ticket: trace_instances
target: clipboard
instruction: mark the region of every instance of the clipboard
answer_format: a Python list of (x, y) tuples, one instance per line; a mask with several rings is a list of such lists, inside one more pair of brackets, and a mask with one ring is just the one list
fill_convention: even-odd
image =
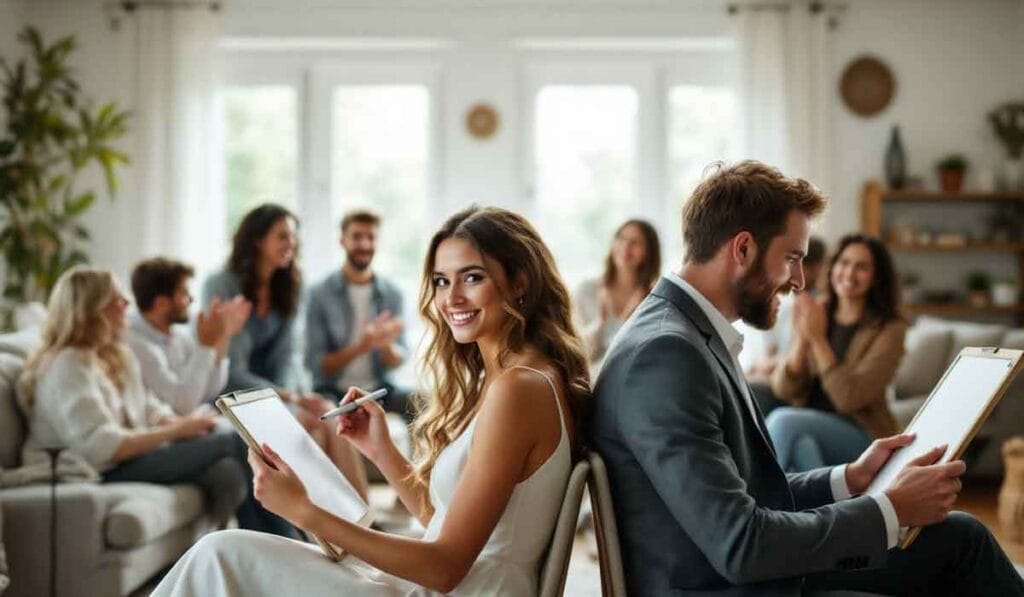
[[(1017, 374), (1024, 368), (1024, 351), (990, 347), (966, 347), (957, 355), (904, 431), (917, 433), (915, 440), (909, 445), (894, 452), (867, 489), (866, 494), (878, 494), (888, 488), (909, 461), (923, 454), (935, 446), (946, 443), (950, 446), (938, 462), (949, 462), (960, 458), (970, 442), (975, 436), (1005, 393)], [(898, 543), (898, 547), (905, 549), (910, 546), (922, 529), (916, 526), (908, 530)]]
[[(303, 482), (311, 500), (317, 506), (338, 517), (363, 526), (370, 526), (372, 515), (367, 505), (344, 476), (303, 427), (273, 389), (267, 388), (228, 393), (219, 397), (216, 402), (217, 407), (244, 440), (248, 447), (263, 457), (262, 442), (270, 445), (291, 467)], [(332, 560), (339, 561), (345, 556), (344, 551), (313, 533), (309, 533)]]

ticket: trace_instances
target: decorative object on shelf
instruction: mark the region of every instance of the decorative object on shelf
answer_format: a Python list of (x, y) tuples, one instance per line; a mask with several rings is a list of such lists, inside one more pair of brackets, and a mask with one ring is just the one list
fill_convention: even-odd
[(962, 232), (945, 231), (947, 232), (940, 232), (935, 235), (934, 245), (937, 247), (948, 248), (959, 248), (966, 247), (968, 243), (967, 235)]
[(923, 302), (923, 289), (920, 284), (921, 284), (920, 276), (916, 273), (911, 271), (907, 271), (902, 274), (900, 288), (904, 303), (919, 303)]
[(36, 29), (27, 26), (17, 37), (25, 45), (28, 58), (13, 65), (0, 58), (0, 86), (3, 95), (0, 122), (6, 123), (0, 134), (0, 254), (7, 264), (3, 284), (4, 304), (0, 310), (0, 329), (10, 328), (14, 306), (33, 300), (45, 300), (60, 274), (74, 265), (89, 261), (84, 249), (90, 235), (80, 219), (94, 203), (97, 195), (94, 191), (78, 188), (74, 182), (92, 166), (98, 166), (105, 177), (107, 194), (112, 198), (118, 187), (116, 168), (129, 159), (111, 145), (126, 133), (128, 114), (111, 102), (96, 107), (82, 93), (67, 60), (76, 47), (75, 37), (64, 37), (48, 47)]
[(936, 166), (939, 175), (940, 187), (943, 192), (950, 193), (957, 193), (961, 190), (965, 173), (968, 167), (968, 163), (965, 157), (960, 154), (950, 154), (938, 162)]
[(485, 103), (479, 103), (474, 105), (467, 111), (466, 118), (466, 127), (471, 136), (481, 140), (490, 138), (497, 130), (500, 123), (500, 119), (498, 114), (494, 107)]
[(890, 103), (895, 94), (895, 79), (887, 65), (877, 58), (865, 55), (854, 59), (844, 70), (840, 80), (840, 94), (846, 106), (857, 115), (864, 117), (871, 117), (883, 111)]
[(968, 290), (968, 301), (972, 306), (983, 307), (990, 305), (991, 301), (990, 293), (992, 284), (990, 275), (982, 271), (974, 271), (967, 275), (966, 283)]
[(1015, 242), (1021, 240), (1024, 226), (1024, 203), (1018, 202), (1006, 202), (997, 206), (988, 219), (989, 231), (991, 240), (995, 242)]
[(998, 495), (997, 515), (1002, 532), (1009, 541), (1016, 543), (1024, 542), (1024, 437), (1015, 437), (1006, 441), (1002, 447), (1002, 452), (1005, 473), (1003, 482)]
[(992, 286), (992, 301), (995, 306), (1010, 306), (1018, 304), (1018, 300), (1020, 293), (1018, 285), (1014, 279), (1002, 279), (994, 282)]
[(1004, 167), (1004, 176), (1003, 185), (1005, 190), (1014, 190), (1024, 188), (1024, 161), (1021, 156), (1024, 152), (1024, 102), (1007, 102), (997, 107), (988, 114), (989, 121), (992, 125), (997, 136), (1007, 150), (1008, 157)]
[(891, 189), (899, 189), (903, 188), (906, 182), (906, 156), (901, 139), (898, 125), (893, 125), (888, 146), (885, 157), (884, 168), (886, 181)]

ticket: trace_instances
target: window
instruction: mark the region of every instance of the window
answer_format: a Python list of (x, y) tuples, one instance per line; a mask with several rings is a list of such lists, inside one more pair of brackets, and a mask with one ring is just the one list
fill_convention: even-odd
[(637, 195), (636, 153), (638, 98), (637, 90), (625, 85), (551, 85), (542, 88), (536, 98), (535, 134), (536, 208), (542, 234), (554, 253), (559, 269), (572, 288), (586, 276), (595, 274), (608, 250), (614, 229), (636, 211)]
[(735, 94), (730, 87), (691, 85), (674, 85), (668, 91), (668, 133), (667, 178), (669, 198), (665, 205), (664, 221), (673, 223), (674, 227), (662, 240), (665, 250), (663, 255), (673, 263), (679, 263), (683, 253), (681, 235), (678, 231), (681, 205), (700, 180), (709, 164), (716, 161), (728, 161), (734, 158), (736, 121)]
[(331, 200), (336, 222), (348, 210), (358, 207), (368, 208), (382, 215), (383, 221), (374, 268), (390, 278), (411, 284), (403, 284), (407, 303), (416, 294), (428, 232), (425, 228), (428, 188), (428, 148), (430, 99), (427, 87), (415, 85), (346, 86), (334, 87), (332, 101)]
[(223, 92), (225, 160), (226, 238), (230, 238), (236, 226), (246, 212), (260, 204), (269, 201), (281, 204), (294, 210), (296, 205), (298, 141), (297, 126), (297, 94), (295, 88), (287, 85), (228, 86)]

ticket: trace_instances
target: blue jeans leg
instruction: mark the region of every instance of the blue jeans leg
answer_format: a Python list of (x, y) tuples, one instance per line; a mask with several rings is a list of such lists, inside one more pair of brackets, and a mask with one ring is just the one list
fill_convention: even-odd
[(775, 444), (779, 464), (786, 472), (801, 472), (817, 468), (842, 464), (855, 460), (871, 444), (871, 439), (859, 426), (845, 418), (833, 413), (798, 407), (779, 407), (771, 412), (765, 421), (770, 437)]

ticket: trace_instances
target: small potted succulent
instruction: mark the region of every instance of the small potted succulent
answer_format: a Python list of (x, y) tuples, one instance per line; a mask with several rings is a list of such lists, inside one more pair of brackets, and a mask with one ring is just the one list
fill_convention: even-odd
[(976, 307), (984, 307), (990, 305), (990, 292), (992, 284), (991, 278), (988, 273), (980, 271), (971, 272), (967, 277), (968, 299), (969, 304)]
[(939, 175), (940, 187), (943, 192), (948, 193), (958, 193), (962, 187), (964, 176), (969, 164), (962, 154), (950, 154), (938, 162), (936, 166)]

